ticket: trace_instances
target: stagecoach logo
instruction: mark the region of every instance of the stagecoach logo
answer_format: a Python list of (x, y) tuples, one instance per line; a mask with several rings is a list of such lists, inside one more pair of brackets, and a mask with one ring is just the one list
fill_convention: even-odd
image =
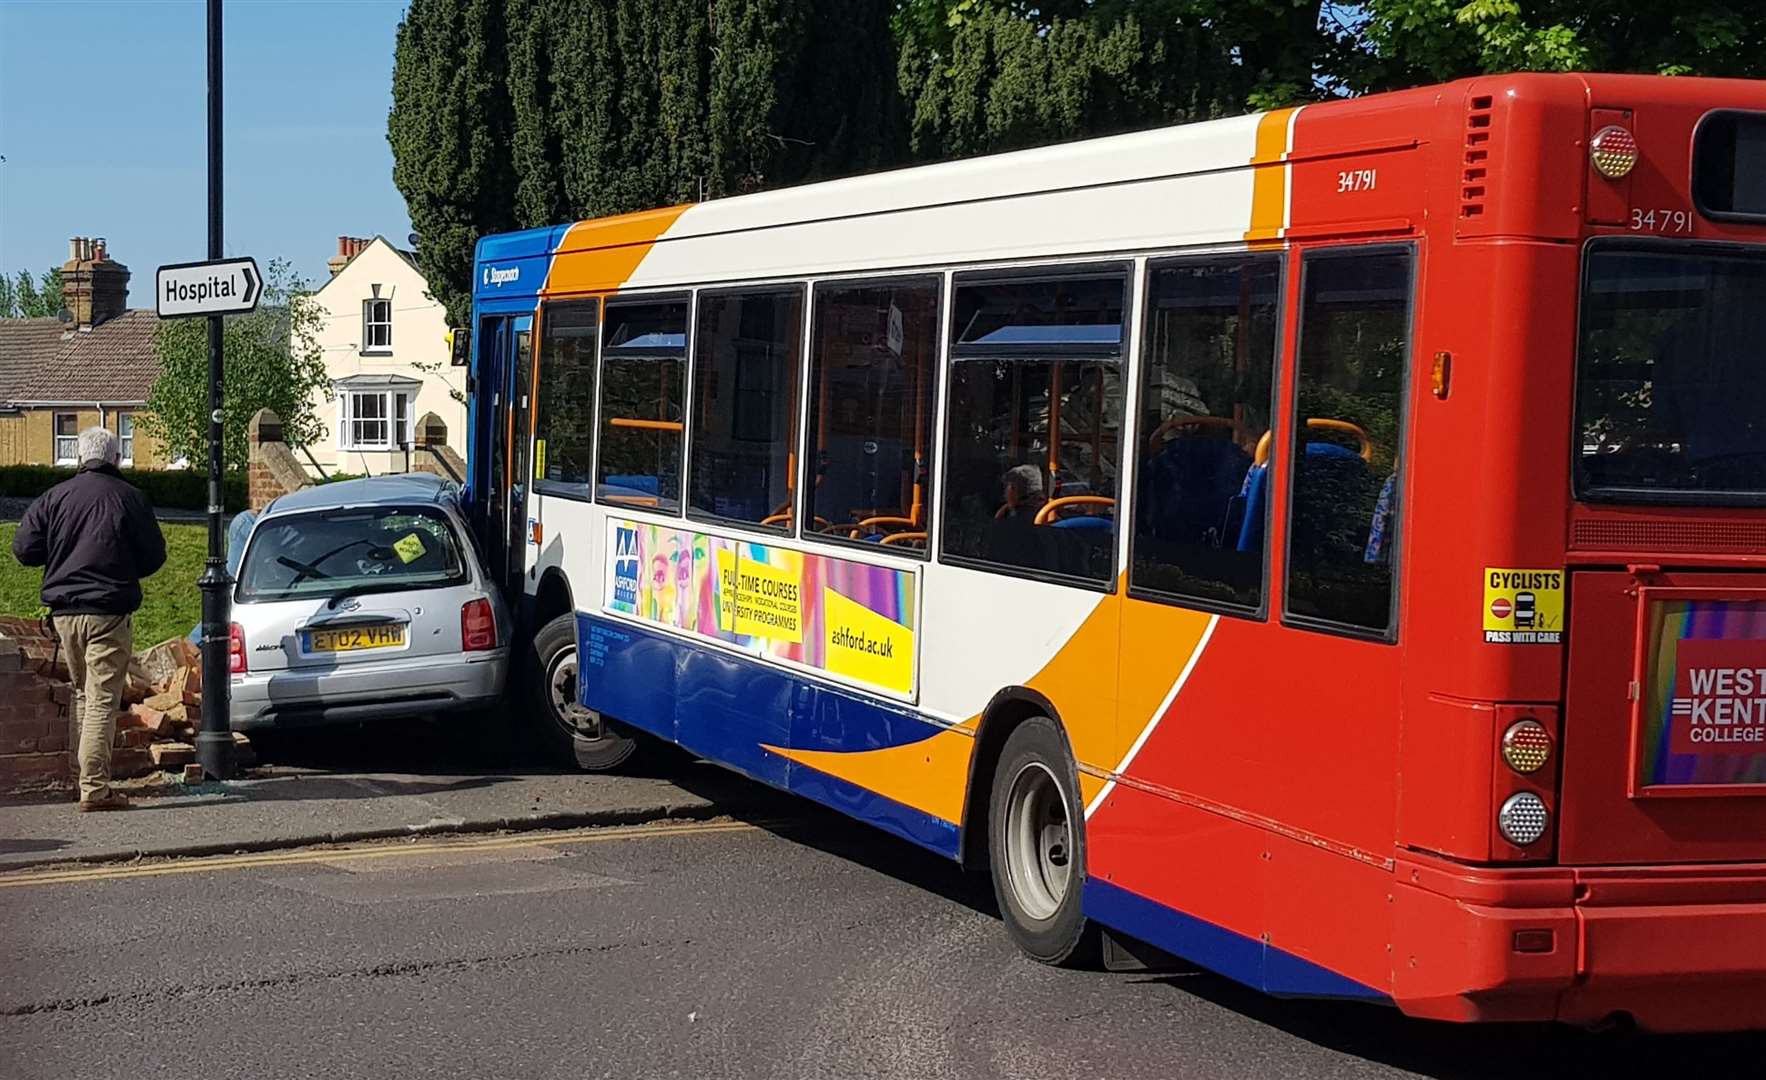
[(637, 612), (639, 587), (640, 563), (637, 547), (637, 533), (635, 528), (615, 525), (612, 566), (612, 609), (632, 615)]
[(519, 267), (500, 268), (488, 265), (482, 270), (482, 283), (484, 287), (500, 286), (517, 282), (520, 275)]
[(1766, 640), (1744, 639), (1686, 639), (1677, 642), (1674, 692), (1669, 704), (1672, 721), (1672, 751), (1679, 754), (1752, 753), (1766, 750)]

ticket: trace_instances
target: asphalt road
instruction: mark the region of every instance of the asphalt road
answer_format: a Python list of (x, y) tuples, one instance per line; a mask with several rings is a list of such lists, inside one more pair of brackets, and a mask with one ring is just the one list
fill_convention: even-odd
[(1271, 1001), (1211, 975), (1147, 976), (1049, 970), (1019, 957), (1003, 936), (984, 881), (856, 824), (808, 809), (788, 822), (699, 823), (288, 852), (225, 859), (85, 868), (0, 888), (0, 1077), (468, 1078), (705, 1077), (1088, 1077), (1232, 1078), (1649, 1076), (1760, 1077), (1766, 1042), (1754, 1037), (1610, 1041), (1549, 1028), (1476, 1030), (1420, 1023), (1375, 1006)]

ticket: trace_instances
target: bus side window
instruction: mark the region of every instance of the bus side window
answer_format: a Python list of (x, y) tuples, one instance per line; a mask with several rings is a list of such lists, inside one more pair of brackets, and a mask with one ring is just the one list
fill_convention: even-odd
[(1408, 360), (1413, 256), (1409, 249), (1313, 251), (1304, 257), (1285, 605), (1288, 615), (1391, 638), (1395, 630), (1394, 562), (1399, 540), (1400, 510), (1398, 499), (1405, 375)]
[(1065, 268), (1035, 276), (958, 279), (953, 301), (953, 332), (943, 505), (942, 553), (948, 560), (1104, 584), (1113, 580), (1116, 496), (1122, 417), (1121, 363), (1126, 304), (1126, 273), (1114, 267), (1084, 275)]
[(1259, 610), (1265, 593), (1265, 522), (1269, 499), (1269, 439), (1273, 375), (1280, 329), (1281, 256), (1267, 254), (1230, 258), (1187, 259), (1151, 264), (1148, 273), (1146, 335), (1143, 365), (1130, 587), (1164, 597)]
[(587, 498), (592, 475), (593, 419), (599, 303), (595, 299), (548, 304), (542, 314), (542, 336), (535, 418), (534, 482), (536, 490)]
[(804, 478), (812, 520), (804, 531), (848, 542), (874, 543), (896, 551), (924, 552), (930, 517), (927, 498), (937, 352), (939, 281), (931, 277), (881, 283), (824, 285), (816, 290), (809, 408), (809, 456)]
[(789, 530), (794, 479), (791, 474), (801, 353), (803, 291), (796, 289), (742, 293), (699, 293), (694, 350), (694, 399), (689, 492), (690, 509), (704, 516)]
[(599, 443), (597, 450), (597, 500), (604, 503), (676, 512), (680, 509), (682, 448), (685, 416), (684, 391), (687, 307), (686, 299), (608, 304), (603, 330)]

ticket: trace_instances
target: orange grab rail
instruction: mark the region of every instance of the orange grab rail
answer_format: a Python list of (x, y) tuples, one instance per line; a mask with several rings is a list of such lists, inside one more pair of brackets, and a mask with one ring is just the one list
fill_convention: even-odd
[(684, 431), (684, 423), (677, 421), (653, 420), (615, 417), (608, 420), (609, 425), (614, 427), (679, 432)]
[(1116, 500), (1111, 497), (1092, 495), (1081, 495), (1060, 497), (1049, 501), (1038, 511), (1033, 524), (1042, 525), (1050, 523), (1055, 519), (1058, 510), (1065, 507), (1086, 505), (1115, 507)]
[[(1358, 444), (1357, 451), (1362, 460), (1371, 462), (1372, 444), (1365, 430), (1351, 422), (1327, 418), (1310, 418), (1306, 422), (1308, 428), (1317, 431), (1334, 431), (1350, 435), (1356, 439)], [(1265, 432), (1258, 442), (1254, 456), (1254, 465), (1264, 465), (1269, 461), (1272, 432)]]

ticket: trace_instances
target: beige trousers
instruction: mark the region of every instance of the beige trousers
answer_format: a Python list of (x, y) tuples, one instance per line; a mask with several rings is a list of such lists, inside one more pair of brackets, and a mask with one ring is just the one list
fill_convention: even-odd
[(89, 801), (110, 795), (111, 752), (115, 734), (115, 721), (132, 654), (132, 621), (130, 615), (56, 615), (54, 622), (71, 677), (73, 690), (72, 707), (79, 722), (80, 800)]

